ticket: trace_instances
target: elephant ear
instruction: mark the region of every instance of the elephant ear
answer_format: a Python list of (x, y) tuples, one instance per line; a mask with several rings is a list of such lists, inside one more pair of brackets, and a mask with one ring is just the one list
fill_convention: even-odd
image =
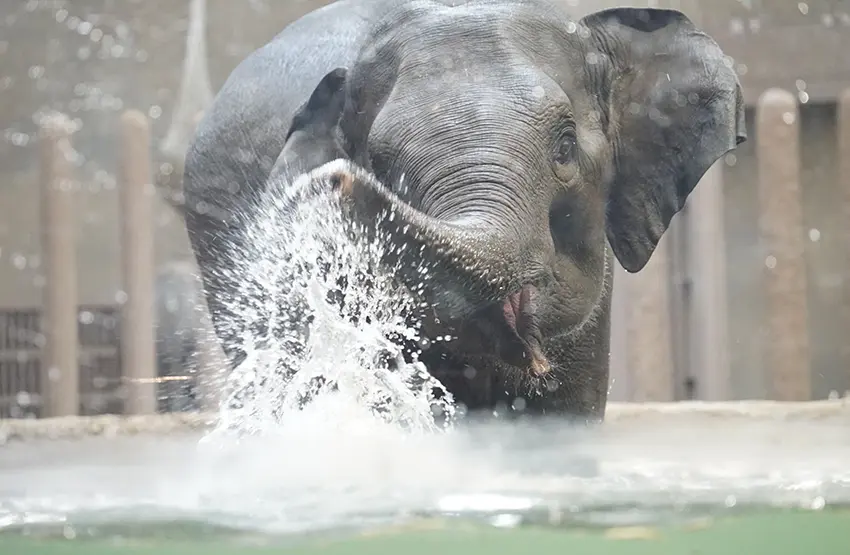
[(283, 148), (271, 173), (270, 179), (274, 179), (283, 175), (291, 179), (336, 159), (347, 157), (339, 126), (346, 102), (346, 85), (347, 69), (337, 68), (325, 75), (318, 84), (307, 101), (301, 105), (294, 115)]
[(328, 162), (342, 158), (349, 159), (367, 171), (371, 171), (371, 161), (368, 149), (368, 134), (384, 100), (393, 88), (398, 67), (398, 60), (392, 51), (392, 43), (381, 42), (362, 51), (356, 64), (349, 70), (345, 68), (336, 68), (324, 76), (317, 85), (310, 97), (295, 113), (283, 148), (271, 173), (272, 178), (284, 174), (291, 178), (310, 171)]
[(597, 12), (586, 17), (580, 22), (590, 34), (589, 52), (607, 64), (600, 96), (607, 97), (610, 139), (614, 142), (614, 172), (607, 205), (607, 236), (617, 258), (627, 271), (635, 273), (645, 266), (674, 215), (679, 212), (699, 180), (716, 160), (746, 140), (743, 97), (737, 77), (717, 43), (695, 27), (685, 15), (675, 10), (619, 8)]

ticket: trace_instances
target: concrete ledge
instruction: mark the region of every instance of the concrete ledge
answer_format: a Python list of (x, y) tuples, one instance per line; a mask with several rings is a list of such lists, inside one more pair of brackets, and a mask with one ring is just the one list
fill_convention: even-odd
[[(850, 398), (846, 397), (842, 399), (796, 403), (767, 401), (646, 403), (610, 403), (607, 410), (605, 426), (616, 427), (638, 421), (665, 420), (675, 417), (677, 423), (687, 420), (695, 422), (720, 424), (735, 420), (745, 420), (749, 423), (760, 421), (845, 421), (850, 427)], [(10, 441), (76, 439), (99, 436), (107, 437), (146, 434), (159, 435), (185, 433), (209, 429), (215, 421), (216, 415), (209, 413), (175, 413), (144, 416), (129, 416), (109, 415), (20, 420), (0, 420), (0, 445)]]
[(704, 402), (696, 401), (661, 403), (610, 403), (606, 415), (606, 422), (614, 422), (626, 419), (666, 417), (672, 416), (682, 417), (730, 419), (735, 418), (744, 418), (748, 420), (803, 420), (810, 421), (824, 419), (845, 418), (850, 425), (850, 396), (839, 399), (803, 402), (752, 401), (716, 402)]
[(67, 439), (76, 439), (99, 436), (108, 437), (144, 434), (161, 435), (184, 433), (207, 429), (214, 423), (215, 416), (203, 413), (175, 413), (144, 416), (132, 416), (110, 415), (68, 417), (41, 419), (10, 419), (0, 420), (0, 445), (12, 441), (48, 439), (52, 440)]

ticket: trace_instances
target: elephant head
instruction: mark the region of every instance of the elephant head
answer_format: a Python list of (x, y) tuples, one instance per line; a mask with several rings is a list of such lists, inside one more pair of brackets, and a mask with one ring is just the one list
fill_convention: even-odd
[[(576, 22), (541, 2), (466, 2), (452, 7), (446, 2), (407, 2), (386, 14), (374, 29), (354, 64), (329, 72), (295, 116), (279, 165), (298, 173), (342, 157), (365, 171), (336, 164), (334, 182), (363, 221), (379, 218), (401, 250), (409, 254), (411, 267), (428, 263), (430, 299), (440, 322), (459, 322), (460, 333), (479, 338), (477, 350), (462, 342), (469, 357), (489, 357), (495, 364), (544, 374), (552, 365), (549, 343), (561, 335), (579, 333), (607, 297), (605, 279), (611, 252), (628, 271), (637, 273), (647, 262), (664, 232), (706, 170), (720, 157), (745, 139), (743, 102), (739, 82), (718, 45), (677, 10), (620, 8), (597, 12)], [(410, 272), (411, 280), (421, 279), (421, 273)]]

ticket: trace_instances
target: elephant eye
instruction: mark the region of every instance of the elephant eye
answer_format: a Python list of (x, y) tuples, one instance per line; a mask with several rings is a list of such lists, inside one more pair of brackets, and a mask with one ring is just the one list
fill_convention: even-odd
[(555, 162), (562, 165), (566, 165), (571, 163), (575, 157), (576, 145), (576, 137), (574, 132), (568, 132), (563, 135), (560, 140), (555, 158)]

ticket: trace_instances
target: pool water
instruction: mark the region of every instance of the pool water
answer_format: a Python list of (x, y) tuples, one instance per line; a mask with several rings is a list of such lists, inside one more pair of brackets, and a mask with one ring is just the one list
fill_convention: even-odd
[(414, 433), (372, 418), (336, 425), (306, 410), (302, 419), (276, 434), (244, 439), (206, 438), (200, 433), (10, 442), (0, 448), (0, 547), (13, 538), (55, 538), (73, 546), (96, 540), (131, 546), (135, 540), (214, 544), (216, 548), (273, 545), (331, 537), (350, 537), (403, 526), (438, 527), (473, 524), (487, 529), (614, 530), (651, 530), (657, 527), (692, 526), (717, 519), (741, 518), (752, 513), (785, 514), (791, 509), (823, 519), (850, 504), (850, 435), (845, 417), (804, 420), (724, 419), (710, 417), (614, 419), (597, 429), (579, 429), (554, 422), (494, 422), (461, 424), (447, 431)]

